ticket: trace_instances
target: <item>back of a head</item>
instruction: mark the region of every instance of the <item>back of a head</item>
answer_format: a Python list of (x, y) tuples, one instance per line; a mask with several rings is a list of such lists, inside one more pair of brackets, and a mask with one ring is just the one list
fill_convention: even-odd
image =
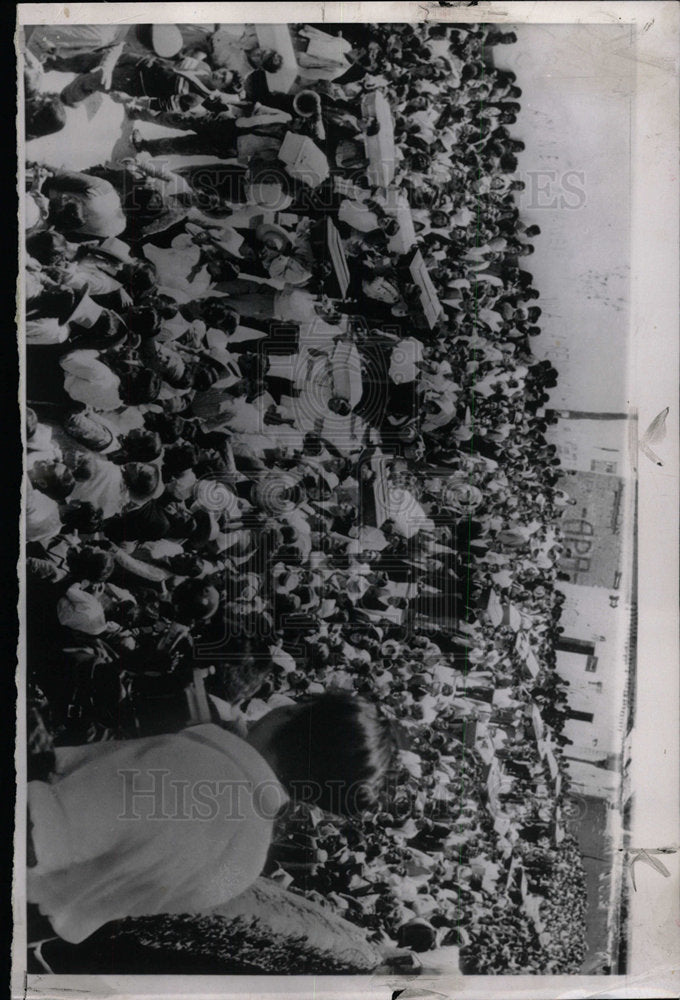
[(93, 583), (103, 582), (109, 579), (113, 573), (115, 566), (113, 553), (91, 546), (82, 546), (78, 548), (74, 546), (67, 552), (67, 562), (71, 576), (78, 581), (88, 580)]
[(123, 440), (123, 445), (128, 461), (150, 462), (162, 455), (163, 447), (159, 434), (150, 430), (137, 428), (130, 431)]
[(85, 222), (82, 208), (80, 204), (76, 199), (67, 197), (50, 204), (50, 224), (55, 226), (60, 231), (75, 231), (81, 229)]
[(125, 378), (121, 378), (119, 391), (124, 403), (130, 406), (134, 406), (153, 402), (159, 395), (162, 385), (160, 377), (154, 372), (146, 368), (139, 368), (131, 371)]
[(389, 725), (379, 718), (374, 705), (349, 693), (338, 692), (325, 694), (300, 704), (300, 710), (278, 730), (276, 741), (277, 772), (295, 801), (307, 801), (329, 812), (342, 815), (353, 815), (372, 805), (381, 782), (390, 766), (392, 747)]
[(173, 593), (173, 604), (177, 621), (186, 624), (197, 621), (206, 621), (214, 615), (219, 603), (219, 595), (215, 589), (200, 579), (188, 578), (178, 584)]
[(62, 234), (52, 230), (41, 230), (26, 236), (26, 249), (29, 255), (43, 265), (49, 266), (60, 262), (66, 250), (66, 240)]
[(262, 55), (262, 59), (261, 66), (266, 72), (275, 73), (283, 66), (283, 58), (276, 50), (265, 50)]
[(26, 139), (29, 140), (53, 134), (62, 130), (66, 122), (66, 113), (64, 105), (57, 94), (51, 95), (40, 95), (28, 103), (26, 110)]

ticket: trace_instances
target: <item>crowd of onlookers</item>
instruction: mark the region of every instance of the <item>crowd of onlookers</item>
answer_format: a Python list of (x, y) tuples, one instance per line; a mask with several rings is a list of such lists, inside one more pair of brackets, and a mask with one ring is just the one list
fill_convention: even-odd
[[(583, 958), (584, 875), (571, 840), (556, 845), (555, 808), (569, 783), (555, 792), (530, 719), (537, 705), (559, 762), (568, 686), (556, 674), (553, 644), (561, 631), (560, 558), (567, 553), (557, 525), (566, 504), (556, 449), (546, 441), (556, 369), (531, 353), (542, 315), (528, 262), (541, 231), (522, 222), (516, 202), (519, 141), (512, 134), (522, 95), (513, 73), (493, 66), (492, 48), (514, 42), (515, 34), (483, 25), (418, 24), (289, 26), (297, 77), (286, 93), (275, 84), (292, 59), (248, 25), (180, 25), (170, 56), (149, 30), (112, 28), (34, 29), (26, 50), (26, 576), (32, 767), (49, 766), (49, 745), (128, 737), (182, 724), (187, 690), (200, 676), (216, 718), (250, 720), (277, 701), (340, 686), (374, 699), (400, 732), (400, 756), (383, 810), (353, 827), (302, 808), (278, 838), (270, 873), (334, 905), (349, 919), (417, 949), (460, 943), (466, 972), (574, 972)], [(489, 808), (488, 765), (465, 733), (477, 726), (505, 727), (502, 764), (510, 784), (502, 810), (512, 831), (499, 833), (499, 808)], [(506, 874), (513, 857), (534, 871), (546, 929), (539, 931)], [(92, 136), (74, 144), (74, 133), (87, 118)], [(520, 632), (539, 668), (528, 672)]]

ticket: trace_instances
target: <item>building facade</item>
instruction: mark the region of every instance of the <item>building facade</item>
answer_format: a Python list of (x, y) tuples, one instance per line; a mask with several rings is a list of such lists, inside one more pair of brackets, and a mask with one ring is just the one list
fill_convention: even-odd
[(568, 414), (561, 419), (552, 434), (565, 472), (559, 485), (571, 498), (562, 515), (562, 529), (565, 539), (565, 553), (559, 565), (559, 584), (566, 598), (560, 623), (564, 631), (556, 648), (558, 673), (569, 682), (568, 698), (570, 715), (563, 732), (573, 742), (564, 748), (574, 791), (614, 803), (620, 795), (622, 750), (628, 722), (628, 676), (631, 665), (628, 645), (632, 604), (633, 566), (634, 482), (630, 474), (631, 422), (618, 415)]

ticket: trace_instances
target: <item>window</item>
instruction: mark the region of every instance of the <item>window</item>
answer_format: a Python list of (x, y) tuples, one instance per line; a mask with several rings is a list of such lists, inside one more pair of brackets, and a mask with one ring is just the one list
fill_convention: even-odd
[(589, 723), (592, 723), (594, 715), (592, 712), (584, 712), (570, 709), (568, 713), (569, 718), (577, 721), (581, 721)]
[(617, 470), (617, 463), (615, 462), (603, 460), (591, 460), (591, 470), (592, 472), (608, 474), (616, 474)]
[(565, 636), (561, 636), (555, 644), (556, 650), (567, 652), (576, 653), (594, 658), (593, 656), (595, 648), (594, 643), (591, 641)]
[(602, 692), (603, 686), (602, 682), (590, 681), (589, 685), (593, 690), (599, 694), (603, 693)]
[(598, 658), (590, 654), (587, 658), (585, 668), (586, 672), (596, 672), (598, 662)]

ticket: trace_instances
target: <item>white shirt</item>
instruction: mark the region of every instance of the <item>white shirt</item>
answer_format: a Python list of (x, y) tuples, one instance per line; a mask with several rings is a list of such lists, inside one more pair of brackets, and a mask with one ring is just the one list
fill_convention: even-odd
[[(66, 122), (63, 128), (58, 132), (28, 140), (25, 145), (27, 158), (57, 170), (85, 171), (94, 166), (105, 165), (126, 155), (134, 155), (134, 149), (129, 140), (132, 123), (128, 121), (123, 104), (115, 101), (107, 94), (93, 93), (73, 107), (65, 107)], [(45, 77), (65, 77), (68, 84), (75, 74), (51, 73)]]
[[(57, 935), (77, 944), (110, 920), (162, 913), (202, 913), (239, 895), (257, 878), (263, 868), (272, 836), (273, 817), (288, 797), (271, 769), (256, 750), (240, 738), (210, 723), (171, 734), (124, 741), (108, 741), (56, 750), (56, 779), (51, 783), (29, 782), (28, 793), (37, 863), (27, 874), (27, 896), (49, 917)], [(139, 793), (156, 785), (156, 797)]]

